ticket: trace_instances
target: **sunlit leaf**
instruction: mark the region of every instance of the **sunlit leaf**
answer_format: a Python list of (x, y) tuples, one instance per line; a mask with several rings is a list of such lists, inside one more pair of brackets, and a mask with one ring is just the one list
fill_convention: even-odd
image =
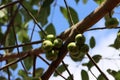
[(96, 43), (95, 40), (96, 39), (92, 36), (90, 39), (90, 43), (89, 43), (91, 48), (94, 48)]
[(4, 9), (1, 9), (0, 12), (0, 18), (3, 18), (5, 15), (6, 17), (7, 11), (4, 7)]
[(96, 3), (100, 5), (101, 3), (105, 1), (106, 0), (94, 0)]
[(84, 70), (82, 70), (81, 73), (82, 80), (89, 80), (88, 72), (87, 72)]
[[(91, 67), (95, 66), (94, 65), (91, 60), (87, 63), (84, 63), (83, 66), (87, 66), (90, 71)], [(102, 56), (100, 55), (95, 55), (92, 57), (95, 62), (98, 63), (100, 60)]]
[[(57, 71), (61, 74), (66, 70), (64, 66), (65, 65), (60, 65), (57, 69)], [(55, 78), (57, 76), (59, 75), (56, 73), (54, 73)], [(68, 64), (66, 64), (66, 67), (68, 67)]]

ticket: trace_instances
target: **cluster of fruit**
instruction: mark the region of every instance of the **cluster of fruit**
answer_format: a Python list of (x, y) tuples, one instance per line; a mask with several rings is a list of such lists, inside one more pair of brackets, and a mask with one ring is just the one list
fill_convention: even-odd
[(77, 34), (75, 38), (75, 42), (70, 42), (67, 47), (68, 50), (70, 55), (71, 59), (75, 61), (81, 61), (83, 58), (86, 52), (87, 53), (89, 51), (89, 47), (86, 43), (85, 45), (85, 39), (84, 35), (80, 34)]
[(57, 59), (59, 51), (58, 49), (62, 46), (63, 42), (60, 38), (56, 38), (54, 35), (50, 34), (49, 35), (48, 34), (42, 44), (42, 48), (46, 53), (46, 58), (51, 61), (53, 61)]

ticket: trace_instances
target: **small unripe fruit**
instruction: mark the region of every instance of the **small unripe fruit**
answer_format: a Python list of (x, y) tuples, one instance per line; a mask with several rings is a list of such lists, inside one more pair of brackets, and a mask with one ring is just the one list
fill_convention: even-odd
[(81, 61), (84, 57), (85, 54), (81, 52), (77, 52), (79, 53), (75, 55), (70, 54), (71, 59), (74, 61)]
[(51, 41), (47, 40), (45, 40), (44, 42), (43, 40), (42, 46), (43, 50), (48, 51), (50, 51), (53, 47), (53, 45)]
[(57, 59), (59, 51), (57, 50), (52, 50), (48, 52), (46, 52), (46, 58), (51, 61), (53, 61)]
[(119, 22), (117, 18), (111, 18), (105, 22), (105, 26), (108, 28), (113, 28), (118, 26)]
[(85, 39), (84, 35), (80, 34), (77, 34), (75, 38), (75, 40), (76, 44), (80, 46), (85, 43)]
[(46, 36), (46, 40), (50, 40), (52, 43), (54, 41), (55, 37), (53, 34), (50, 34)]
[(80, 51), (84, 53), (87, 53), (89, 50), (89, 46), (86, 44), (85, 44), (81, 47)]
[(67, 47), (68, 51), (72, 53), (76, 53), (78, 50), (78, 48), (75, 42), (70, 42), (72, 43), (69, 43)]
[(62, 46), (63, 42), (60, 38), (56, 38), (58, 39), (55, 39), (53, 43), (54, 45), (54, 47), (59, 48)]

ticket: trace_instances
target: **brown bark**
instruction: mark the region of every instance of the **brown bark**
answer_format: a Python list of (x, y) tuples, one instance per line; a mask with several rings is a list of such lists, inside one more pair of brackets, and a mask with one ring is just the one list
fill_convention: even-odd
[[(107, 0), (102, 4), (89, 15), (82, 21), (79, 22), (69, 29), (63, 33), (62, 32), (62, 36), (59, 36), (63, 39), (67, 39), (66, 40), (63, 46), (60, 50), (59, 56), (57, 60), (51, 63), (51, 64), (47, 70), (42, 76), (42, 80), (48, 80), (57, 67), (63, 59), (67, 53), (67, 44), (72, 41), (73, 41), (76, 34), (78, 33), (82, 33), (87, 30), (87, 29), (91, 27), (103, 17), (115, 7), (117, 6), (117, 5), (120, 1), (120, 0)], [(66, 37), (67, 36), (69, 37)]]

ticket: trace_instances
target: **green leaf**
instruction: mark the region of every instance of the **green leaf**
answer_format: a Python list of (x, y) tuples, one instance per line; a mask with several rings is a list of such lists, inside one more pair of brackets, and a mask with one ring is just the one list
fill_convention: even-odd
[(76, 4), (77, 3), (81, 0), (75, 0)]
[(7, 80), (4, 76), (0, 76), (0, 80)]
[(46, 7), (51, 5), (50, 4), (55, 0), (45, 0), (43, 3), (42, 7)]
[(107, 80), (101, 75), (99, 75), (98, 78), (98, 80)]
[(94, 0), (96, 3), (100, 5), (101, 3), (105, 1), (106, 0)]
[[(72, 76), (67, 76), (69, 77), (65, 80), (72, 80), (71, 77)], [(73, 79), (73, 74), (72, 77)]]
[[(12, 31), (12, 28), (7, 36), (5, 43), (5, 46), (10, 46), (15, 45), (15, 41), (16, 43), (13, 30)], [(7, 52), (12, 52), (14, 48), (7, 50)]]
[[(56, 70), (61, 74), (66, 70), (64, 66), (65, 65), (60, 65)], [(59, 75), (56, 73), (54, 73), (55, 78), (57, 76)], [(68, 67), (68, 64), (66, 64), (66, 67)]]
[(82, 70), (81, 73), (82, 80), (89, 80), (89, 78), (88, 73), (84, 70)]
[(88, 1), (89, 0), (83, 0), (83, 2), (85, 5)]
[[(95, 62), (98, 63), (100, 60), (102, 56), (100, 55), (95, 55), (92, 57)], [(92, 62), (92, 61), (87, 62), (89, 63), (84, 63), (83, 66), (87, 66), (90, 71), (91, 67), (93, 67), (94, 65)]]
[(42, 68), (37, 68), (35, 71), (36, 74), (35, 77), (39, 77), (42, 76), (42, 75), (44, 71), (44, 69)]
[(113, 71), (115, 70), (108, 69), (107, 72), (112, 75), (115, 79), (116, 80), (120, 80), (120, 70), (118, 71)]
[(116, 49), (120, 49), (120, 32), (118, 30), (117, 36), (113, 44), (112, 44), (108, 46), (112, 47)]
[[(70, 12), (73, 22), (76, 23), (79, 21), (77, 13), (72, 7), (69, 7)], [(60, 7), (60, 10), (65, 18), (68, 20), (69, 24), (71, 24), (70, 20), (68, 16), (69, 16), (68, 13), (67, 9), (63, 7)]]
[[(13, 70), (15, 70), (18, 66), (17, 62), (16, 64), (11, 65), (10, 68)], [(8, 58), (8, 63), (10, 63), (16, 59), (11, 59), (13, 58), (9, 59)]]
[(41, 24), (43, 26), (49, 21), (47, 19), (50, 13), (50, 7), (49, 6), (47, 7), (42, 7), (40, 8), (40, 12), (37, 18), (37, 19)]
[(96, 39), (92, 36), (89, 43), (91, 48), (94, 48), (96, 43), (95, 40)]
[(24, 64), (27, 70), (30, 70), (31, 66), (32, 68), (33, 62), (33, 58), (30, 56), (25, 59), (24, 60)]
[(0, 18), (2, 18), (6, 16), (7, 12), (6, 8), (2, 9), (0, 11)]
[(19, 70), (18, 73), (18, 75), (22, 77), (24, 79), (28, 77), (27, 73), (23, 70)]
[(45, 32), (47, 32), (47, 34), (51, 34), (56, 35), (56, 31), (53, 24), (52, 23), (50, 24), (45, 28)]

